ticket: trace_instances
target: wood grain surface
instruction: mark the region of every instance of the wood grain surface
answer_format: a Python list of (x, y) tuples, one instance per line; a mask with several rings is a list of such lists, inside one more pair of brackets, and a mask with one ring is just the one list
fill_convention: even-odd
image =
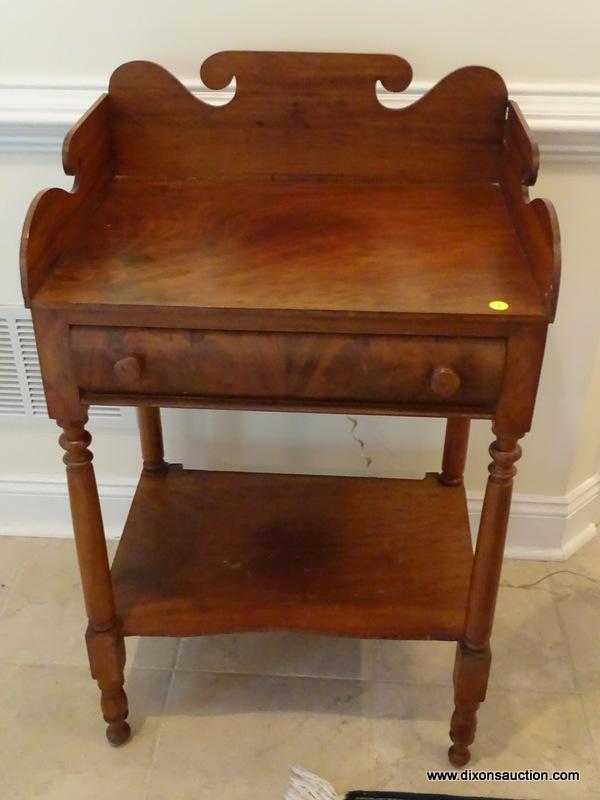
[(391, 110), (380, 105), (375, 93), (378, 79), (389, 89), (400, 91), (410, 83), (411, 69), (403, 59), (389, 55), (220, 52), (208, 58), (200, 73), (210, 88), (223, 88), (236, 76), (235, 98), (225, 106), (213, 107), (198, 100), (175, 78), (156, 63), (132, 62), (117, 68), (110, 81), (109, 92), (113, 114), (112, 131), (116, 174), (148, 178), (231, 180), (293, 178), (301, 180), (308, 178), (343, 180), (362, 178), (379, 182), (413, 180), (454, 182), (495, 180), (499, 177), (507, 96), (506, 86), (498, 74), (483, 67), (469, 67), (452, 72), (411, 107)]
[[(527, 264), (499, 188), (491, 185), (455, 186), (407, 185), (394, 187), (308, 184), (151, 184), (119, 179), (75, 244), (61, 258), (36, 298), (36, 306), (86, 305), (95, 310), (105, 306), (155, 306), (158, 312), (169, 307), (226, 309), (233, 318), (237, 309), (268, 309), (301, 313), (315, 311), (427, 315), (456, 314), (484, 317), (543, 319), (545, 312), (539, 291)], [(490, 308), (489, 302), (502, 299), (510, 307), (502, 314)]]
[(405, 337), (310, 334), (288, 334), (110, 328), (93, 326), (74, 326), (71, 330), (71, 345), (74, 374), (81, 391), (93, 394), (183, 396), (202, 398), (251, 398), (294, 401), (317, 400), (394, 404), (442, 404), (492, 410), (500, 395), (505, 363), (505, 345), (501, 339), (446, 337)]
[(452, 639), (462, 632), (472, 555), (464, 488), (442, 486), (434, 474), (420, 481), (334, 477), (191, 471), (173, 467), (163, 476), (142, 475), (112, 569), (116, 606), (126, 634), (191, 635), (239, 630), (298, 629), (351, 635)]

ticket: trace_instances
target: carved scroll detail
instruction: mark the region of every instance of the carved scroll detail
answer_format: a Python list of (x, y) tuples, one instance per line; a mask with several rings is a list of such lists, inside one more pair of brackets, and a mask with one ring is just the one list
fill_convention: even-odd
[(109, 101), (107, 95), (103, 95), (82, 118), (66, 137), (63, 148), (63, 163), (66, 174), (76, 176), (71, 192), (55, 187), (38, 193), (29, 207), (22, 234), (20, 253), (22, 290), (26, 306), (30, 307), (32, 298), (41, 285), (48, 271), (81, 226), (82, 221), (104, 192), (112, 175), (109, 138)]
[(535, 280), (541, 292), (548, 316), (548, 321), (553, 321), (556, 311), (560, 279), (561, 261), (560, 232), (557, 216), (550, 200), (539, 198), (530, 201), (527, 187), (535, 184), (539, 165), (539, 149), (517, 104), (511, 100), (508, 111), (503, 147), (503, 166), (501, 182), (507, 207), (528, 260)]

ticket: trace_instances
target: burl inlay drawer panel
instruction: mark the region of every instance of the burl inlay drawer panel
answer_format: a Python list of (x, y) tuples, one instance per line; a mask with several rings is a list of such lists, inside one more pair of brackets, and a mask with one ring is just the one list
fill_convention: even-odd
[(259, 333), (76, 326), (70, 329), (74, 375), (83, 393), (242, 398), (289, 400), (365, 401), (379, 403), (466, 405), (492, 409), (500, 394), (505, 358), (504, 339), (322, 334)]

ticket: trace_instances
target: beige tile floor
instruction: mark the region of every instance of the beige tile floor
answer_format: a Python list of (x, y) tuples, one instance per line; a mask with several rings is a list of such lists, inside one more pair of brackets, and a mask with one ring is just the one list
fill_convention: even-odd
[(455, 792), (490, 797), (600, 799), (600, 538), (565, 563), (506, 562), (493, 641), (494, 657), (490, 690), (479, 716), (480, 723), (472, 769), (560, 769), (581, 771), (580, 784), (427, 783), (425, 769), (445, 769), (453, 646), (443, 643), (368, 642), (291, 634), (224, 636), (179, 641), (164, 639), (128, 640), (127, 684), (134, 737), (126, 747), (113, 750), (106, 742), (98, 708), (98, 692), (88, 673), (82, 636), (83, 612), (72, 541), (0, 538), (0, 799), (29, 800), (36, 798), (134, 800), (280, 800), (287, 782), (288, 763), (298, 763), (325, 776), (341, 791), (357, 788)]

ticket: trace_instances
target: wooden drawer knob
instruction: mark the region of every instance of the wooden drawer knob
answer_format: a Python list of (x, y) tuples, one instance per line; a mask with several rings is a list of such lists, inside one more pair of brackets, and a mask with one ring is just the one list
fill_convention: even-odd
[(141, 375), (143, 367), (142, 357), (135, 355), (119, 359), (114, 365), (114, 370), (115, 374), (120, 381), (125, 384), (133, 383), (139, 379)]
[(455, 370), (449, 367), (440, 366), (435, 368), (432, 373), (430, 381), (430, 387), (433, 393), (442, 398), (448, 398), (452, 396), (459, 390), (461, 382), (459, 376)]

